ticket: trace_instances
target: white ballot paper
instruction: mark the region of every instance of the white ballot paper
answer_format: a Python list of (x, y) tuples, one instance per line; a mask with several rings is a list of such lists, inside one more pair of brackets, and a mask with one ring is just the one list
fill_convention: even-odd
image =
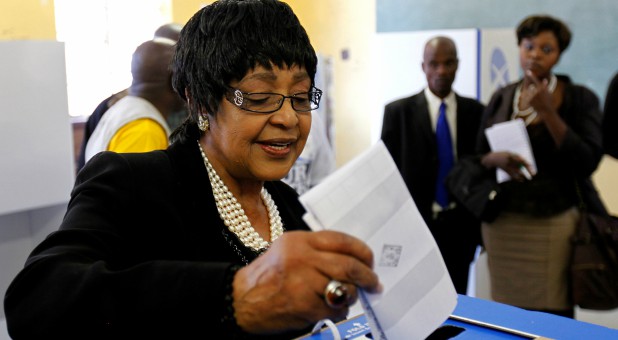
[(374, 268), (384, 288), (381, 293), (375, 294), (360, 291), (359, 296), (374, 339), (425, 339), (449, 317), (457, 303), (457, 295), (437, 245), (419, 212), (395, 164), (381, 140), (375, 145), (332, 174), (318, 185), (299, 198), (307, 211), (305, 219), (313, 230), (329, 229), (344, 232), (365, 241), (374, 252)]
[[(534, 156), (531, 147), (529, 138), (524, 121), (520, 119), (515, 119), (493, 125), (485, 130), (485, 134), (488, 140), (489, 145), (492, 151), (508, 151), (520, 155), (530, 164), (533, 170), (531, 174), (525, 175), (530, 179), (529, 175), (535, 175), (537, 170)], [(498, 184), (512, 179), (509, 174), (503, 170), (498, 168), (496, 174)], [(521, 171), (526, 171), (524, 174), (528, 172), (525, 168)]]

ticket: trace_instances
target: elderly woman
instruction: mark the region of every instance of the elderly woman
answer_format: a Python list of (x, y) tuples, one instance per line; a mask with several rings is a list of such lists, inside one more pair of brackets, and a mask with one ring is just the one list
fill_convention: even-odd
[(281, 181), (302, 151), (309, 132), (312, 110), (318, 108), (321, 92), (313, 86), (317, 60), (307, 35), (289, 6), (275, 0), (221, 0), (200, 10), (183, 28), (173, 64), (173, 85), (190, 107), (190, 117), (173, 135), (174, 142), (167, 150), (136, 154), (99, 153), (79, 174), (62, 226), (34, 250), (21, 273), (14, 280), (4, 298), (9, 333), (14, 339), (57, 338), (104, 339), (289, 338), (302, 334), (320, 319), (340, 320), (346, 316), (349, 304), (356, 299), (358, 287), (374, 292), (380, 284), (372, 268), (372, 251), (362, 242), (344, 234), (333, 232), (309, 232), (301, 217), (304, 212), (294, 191)]
[(600, 125), (601, 116), (598, 98), (587, 88), (572, 83), (567, 76), (555, 75), (552, 71), (570, 42), (571, 34), (566, 25), (557, 19), (546, 16), (532, 16), (523, 20), (517, 28), (517, 35), (523, 79), (498, 90), (493, 96), (485, 111), (482, 128), (511, 119), (521, 119), (525, 121), (538, 171), (531, 179), (527, 180), (520, 167), (526, 165), (531, 173), (532, 169), (521, 156), (504, 152), (491, 152), (482, 133), (480, 139), (481, 162), (495, 176), (494, 168), (502, 168), (515, 180), (503, 183), (498, 197), (502, 203), (502, 209), (495, 220), (482, 226), (483, 239), (487, 251), (492, 295), (495, 300), (528, 309), (537, 310), (573, 317), (573, 308), (568, 289), (568, 265), (571, 251), (570, 240), (579, 217), (578, 205), (581, 200), (582, 192), (591, 188), (590, 176), (595, 170), (602, 156)]

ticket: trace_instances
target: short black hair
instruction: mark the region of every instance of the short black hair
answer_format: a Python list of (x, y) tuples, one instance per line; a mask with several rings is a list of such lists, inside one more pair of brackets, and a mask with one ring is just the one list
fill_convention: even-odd
[(203, 8), (194, 15), (182, 29), (172, 65), (173, 75), (172, 81), (174, 89), (183, 99), (187, 100), (186, 91), (190, 98), (189, 117), (174, 133), (171, 139), (200, 137), (196, 127), (197, 115), (201, 112), (216, 114), (220, 102), (224, 97), (230, 82), (240, 80), (252, 69), (259, 65), (269, 70), (274, 65), (281, 67), (301, 66), (305, 68), (313, 86), (317, 63), (317, 57), (307, 34), (288, 4), (275, 0), (221, 0)]
[(520, 46), (522, 39), (533, 37), (544, 31), (550, 31), (557, 37), (560, 53), (566, 50), (570, 43), (572, 35), (570, 30), (566, 24), (559, 20), (550, 16), (544, 15), (534, 15), (526, 18), (519, 24), (516, 31), (518, 44)]

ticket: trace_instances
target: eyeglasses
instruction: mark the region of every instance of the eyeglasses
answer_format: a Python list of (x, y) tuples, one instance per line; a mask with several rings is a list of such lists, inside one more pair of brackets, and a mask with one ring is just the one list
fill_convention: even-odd
[(226, 95), (226, 99), (241, 109), (252, 112), (261, 113), (270, 113), (280, 110), (286, 98), (290, 99), (292, 107), (295, 111), (302, 112), (308, 112), (317, 109), (323, 92), (319, 89), (313, 87), (311, 91), (294, 94), (289, 96), (276, 93), (251, 93), (243, 92), (238, 89), (231, 88)]

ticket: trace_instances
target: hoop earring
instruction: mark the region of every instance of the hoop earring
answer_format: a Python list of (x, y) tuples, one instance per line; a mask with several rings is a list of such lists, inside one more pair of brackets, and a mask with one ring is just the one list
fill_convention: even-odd
[(203, 131), (204, 132), (208, 131), (209, 127), (209, 122), (208, 117), (204, 114), (200, 113), (199, 115), (198, 113), (198, 123), (197, 123), (199, 130)]

